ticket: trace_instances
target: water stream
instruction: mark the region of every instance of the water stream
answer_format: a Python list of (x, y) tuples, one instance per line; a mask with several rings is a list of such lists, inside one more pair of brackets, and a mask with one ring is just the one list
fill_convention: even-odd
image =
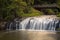
[(18, 30), (45, 30), (52, 31), (56, 31), (56, 29), (60, 27), (59, 24), (60, 26), (60, 22), (56, 17), (50, 16), (43, 16), (41, 17), (31, 17), (27, 18), (22, 21), (21, 21), (17, 19), (16, 19), (12, 22), (9, 23), (5, 26), (7, 26), (6, 30), (15, 30), (13, 29)]
[(60, 22), (56, 16), (41, 16), (39, 17), (30, 17), (25, 19), (21, 21), (19, 21), (21, 20), (17, 18), (15, 19), (13, 20), (15, 21), (8, 22), (6, 25), (6, 30), (9, 30), (5, 32), (6, 31), (0, 32), (0, 40), (60, 40), (60, 33), (58, 33), (56, 29), (60, 28)]

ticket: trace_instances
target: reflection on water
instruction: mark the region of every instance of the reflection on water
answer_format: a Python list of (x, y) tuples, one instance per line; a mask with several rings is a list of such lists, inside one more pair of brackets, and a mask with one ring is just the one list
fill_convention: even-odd
[(60, 38), (59, 34), (60, 36), (60, 34), (55, 32), (51, 32), (41, 31), (29, 31), (25, 30), (27, 31), (16, 31), (4, 32), (0, 32), (0, 40), (59, 40)]

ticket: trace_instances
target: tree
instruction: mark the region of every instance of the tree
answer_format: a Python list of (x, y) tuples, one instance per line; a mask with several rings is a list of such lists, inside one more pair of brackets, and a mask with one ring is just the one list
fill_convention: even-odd
[(35, 0), (25, 0), (27, 1), (23, 0), (0, 0), (0, 16), (1, 18), (6, 20), (10, 20), (18, 16), (20, 16), (24, 13), (29, 13), (32, 5), (33, 5), (34, 1)]
[(12, 16), (15, 17), (14, 15), (14, 13), (15, 15), (17, 10), (14, 9), (18, 9), (17, 8), (16, 4), (14, 0), (0, 0), (0, 6), (1, 4), (0, 9), (0, 15), (2, 18), (3, 19), (10, 19), (8, 20), (12, 19)]

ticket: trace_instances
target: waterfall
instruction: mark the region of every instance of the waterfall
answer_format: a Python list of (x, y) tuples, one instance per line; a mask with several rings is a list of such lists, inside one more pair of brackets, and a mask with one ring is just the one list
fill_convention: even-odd
[(15, 21), (8, 24), (7, 25), (7, 30), (14, 30), (12, 29), (19, 30), (45, 30), (56, 31), (56, 29), (60, 27), (60, 23), (58, 19), (54, 17), (55, 18), (50, 17), (46, 18), (48, 17), (29, 17), (31, 18), (26, 18), (26, 19), (22, 21), (18, 20), (15, 20)]

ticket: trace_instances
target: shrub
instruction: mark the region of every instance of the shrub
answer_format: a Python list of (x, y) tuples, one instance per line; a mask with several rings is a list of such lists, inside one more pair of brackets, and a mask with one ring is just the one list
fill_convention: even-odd
[(36, 10), (33, 8), (32, 7), (30, 13), (25, 14), (27, 13), (22, 13), (21, 16), (23, 17), (27, 17), (38, 16), (43, 15), (43, 12), (41, 12), (37, 10)]
[(48, 9), (46, 10), (49, 15), (54, 14), (55, 14), (53, 10), (52, 9)]
[(60, 11), (57, 15), (57, 17), (60, 17)]

